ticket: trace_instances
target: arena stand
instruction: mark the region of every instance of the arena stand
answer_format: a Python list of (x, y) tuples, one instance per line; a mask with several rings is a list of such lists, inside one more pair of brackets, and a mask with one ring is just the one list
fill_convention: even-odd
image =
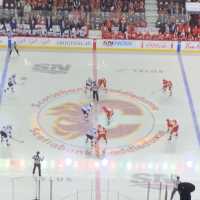
[(180, 1), (159, 0), (158, 0), (158, 9), (159, 17), (156, 24), (159, 29), (160, 34), (169, 35), (172, 40), (185, 40), (183, 41), (190, 40), (188, 41), (195, 40), (199, 40), (200, 36), (200, 30), (199, 15), (197, 14), (190, 14), (186, 12), (185, 3), (186, 3), (184, 0)]
[(136, 1), (128, 0), (124, 1), (120, 0), (89, 0), (33, 0), (4, 0), (0, 16), (1, 21), (0, 26), (0, 33), (6, 35), (8, 30), (12, 30), (15, 35), (28, 36), (44, 36), (74, 38), (87, 38), (89, 30), (101, 30), (103, 39), (126, 39), (149, 40), (194, 40), (196, 41), (200, 39), (200, 30), (199, 15), (190, 15), (186, 13), (184, 1), (158, 0), (158, 12), (159, 16), (156, 25), (159, 29), (158, 33), (149, 31), (145, 16), (145, 1), (134, 0)]

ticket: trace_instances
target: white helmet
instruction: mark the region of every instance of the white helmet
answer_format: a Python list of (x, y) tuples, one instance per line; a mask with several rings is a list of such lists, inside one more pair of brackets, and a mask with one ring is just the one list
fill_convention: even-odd
[(92, 101), (89, 105), (90, 105), (92, 108), (94, 104), (93, 103)]

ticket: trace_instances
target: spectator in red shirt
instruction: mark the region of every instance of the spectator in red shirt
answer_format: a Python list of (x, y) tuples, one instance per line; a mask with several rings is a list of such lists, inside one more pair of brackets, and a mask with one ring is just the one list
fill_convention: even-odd
[(198, 29), (197, 24), (192, 30), (192, 34), (195, 39), (198, 35)]
[(185, 23), (184, 26), (185, 37), (188, 38), (190, 31), (190, 27), (188, 23)]
[(111, 20), (107, 20), (106, 22), (106, 26), (109, 32), (112, 32), (112, 21)]

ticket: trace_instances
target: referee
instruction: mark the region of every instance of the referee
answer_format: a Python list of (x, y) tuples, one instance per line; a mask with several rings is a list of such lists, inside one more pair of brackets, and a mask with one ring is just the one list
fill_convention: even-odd
[(35, 173), (36, 168), (38, 168), (39, 175), (41, 178), (41, 161), (45, 160), (43, 159), (45, 158), (40, 157), (40, 153), (38, 150), (36, 153), (32, 158), (34, 161), (33, 176)]
[(98, 103), (99, 99), (98, 86), (97, 87), (96, 80), (93, 84), (92, 89), (93, 95), (93, 99), (95, 102), (95, 99)]
[(178, 177), (177, 175), (176, 180), (174, 180), (174, 185), (171, 195), (170, 200), (173, 200), (173, 198), (175, 194), (178, 190), (178, 185), (181, 183), (179, 175)]

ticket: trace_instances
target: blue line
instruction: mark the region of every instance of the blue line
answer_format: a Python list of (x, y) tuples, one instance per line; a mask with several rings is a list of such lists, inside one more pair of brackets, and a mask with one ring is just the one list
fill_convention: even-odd
[(180, 65), (181, 70), (183, 78), (184, 85), (186, 90), (187, 98), (188, 96), (188, 101), (190, 108), (190, 109), (192, 116), (193, 121), (196, 133), (196, 135), (200, 146), (200, 130), (195, 109), (192, 97), (190, 90), (189, 85), (187, 78), (187, 75), (186, 74), (184, 64), (181, 56), (178, 52), (178, 58)]
[(1, 105), (2, 101), (4, 90), (5, 83), (7, 74), (9, 61), (10, 57), (9, 51), (7, 48), (7, 52), (4, 64), (4, 68), (3, 71), (1, 78), (0, 91), (0, 103)]

